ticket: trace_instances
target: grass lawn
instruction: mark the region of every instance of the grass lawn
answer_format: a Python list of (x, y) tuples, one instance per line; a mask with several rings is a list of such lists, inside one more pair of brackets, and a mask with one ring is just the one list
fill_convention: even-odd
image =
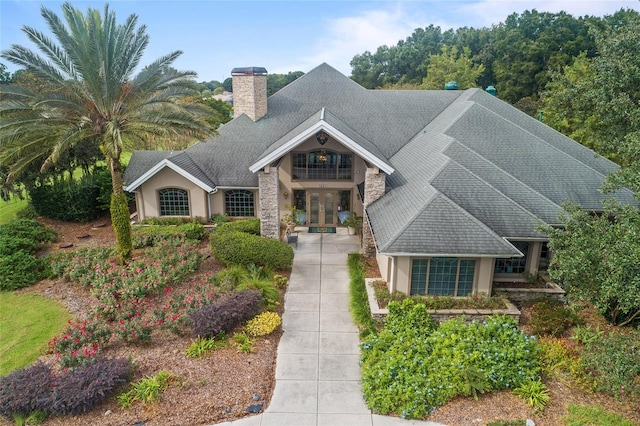
[(7, 292), (0, 292), (0, 375), (5, 375), (13, 370), (25, 367), (31, 364), (46, 350), (48, 341), (62, 332), (71, 316), (59, 303), (36, 295), (26, 294), (18, 294)]
[(6, 202), (0, 199), (0, 224), (5, 223), (15, 218), (16, 213), (23, 208), (27, 206), (28, 202), (26, 199), (21, 200), (16, 197), (11, 197), (10, 201)]

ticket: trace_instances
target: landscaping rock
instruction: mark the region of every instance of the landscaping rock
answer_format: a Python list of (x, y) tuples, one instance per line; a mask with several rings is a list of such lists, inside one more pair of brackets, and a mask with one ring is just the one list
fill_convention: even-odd
[(247, 407), (246, 411), (250, 413), (259, 413), (262, 409), (264, 404), (262, 403), (253, 405)]

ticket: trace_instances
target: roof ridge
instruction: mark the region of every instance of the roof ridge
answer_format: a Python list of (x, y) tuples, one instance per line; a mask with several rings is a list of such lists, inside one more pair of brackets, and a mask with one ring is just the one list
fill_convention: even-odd
[[(482, 104), (472, 100), (472, 102), (500, 119), (508, 122), (512, 125), (523, 131), (535, 138), (536, 140), (541, 142), (548, 146), (557, 152), (561, 153), (564, 156), (570, 158), (575, 161), (579, 163), (588, 169), (593, 171), (604, 178), (607, 176), (589, 165), (585, 163), (581, 160), (571, 155), (552, 144), (518, 124), (512, 121), (507, 119), (503, 116), (486, 107)], [(535, 118), (529, 117), (533, 120)], [(528, 185), (525, 186), (529, 187)]]
[[(449, 160), (457, 165), (497, 192), (504, 196), (508, 201), (538, 220), (543, 220), (521, 205), (495, 186), (457, 161), (448, 156), (447, 157)], [(504, 170), (498, 167), (493, 163), (475, 152), (460, 142), (458, 145), (487, 163), (492, 165), (494, 169), (508, 176), (512, 179), (529, 189), (534, 193), (538, 194), (542, 198), (561, 209), (563, 207), (561, 206), (538, 191), (532, 188), (528, 185)]]

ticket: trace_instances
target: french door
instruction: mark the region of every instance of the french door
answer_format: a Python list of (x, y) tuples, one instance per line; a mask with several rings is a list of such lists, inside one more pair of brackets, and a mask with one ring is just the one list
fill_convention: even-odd
[(336, 212), (336, 203), (337, 195), (335, 190), (307, 190), (307, 199), (308, 225), (313, 226), (335, 226), (337, 221)]

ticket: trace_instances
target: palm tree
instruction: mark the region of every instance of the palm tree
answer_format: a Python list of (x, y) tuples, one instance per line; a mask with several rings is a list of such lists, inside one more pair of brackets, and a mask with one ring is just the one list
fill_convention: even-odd
[(38, 30), (24, 25), (23, 30), (38, 49), (38, 53), (14, 44), (0, 56), (46, 80), (48, 90), (30, 90), (10, 84), (0, 85), (0, 166), (10, 166), (9, 179), (13, 179), (32, 163), (37, 162), (44, 169), (55, 163), (65, 151), (81, 142), (95, 143), (102, 151), (111, 173), (113, 190), (110, 208), (113, 226), (117, 240), (117, 249), (122, 261), (129, 259), (132, 251), (131, 232), (127, 202), (123, 189), (121, 158), (123, 150), (138, 146), (151, 136), (171, 137), (187, 135), (198, 139), (211, 133), (212, 129), (205, 120), (207, 112), (204, 106), (180, 101), (192, 94), (195, 72), (174, 70), (171, 65), (183, 52), (176, 51), (158, 59), (135, 74), (149, 39), (144, 25), (137, 28), (137, 15), (130, 15), (122, 25), (117, 25), (115, 13), (106, 4), (103, 17), (98, 10), (89, 8), (86, 15), (67, 2), (62, 7), (66, 24), (50, 10), (42, 6), (41, 13), (55, 39), (50, 38)]

